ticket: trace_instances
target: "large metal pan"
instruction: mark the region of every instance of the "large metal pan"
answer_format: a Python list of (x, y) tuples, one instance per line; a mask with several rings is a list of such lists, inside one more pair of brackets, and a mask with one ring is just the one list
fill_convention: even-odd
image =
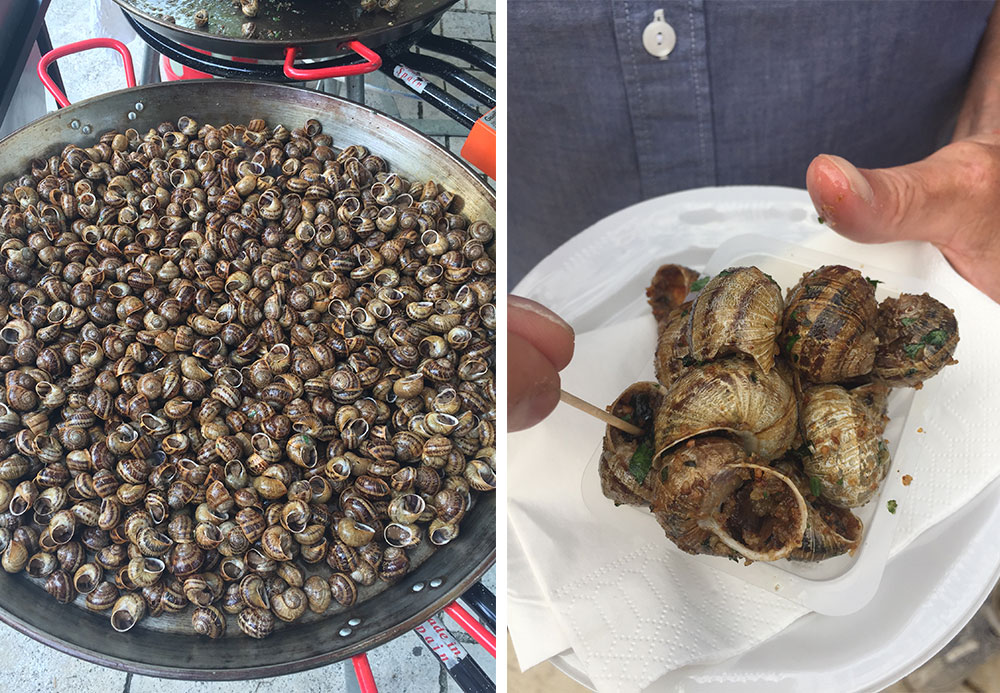
[[(495, 560), (495, 494), (482, 495), (462, 523), (461, 537), (434, 553), (412, 557), (421, 564), (395, 585), (359, 589), (359, 603), (349, 609), (334, 610), (312, 620), (285, 626), (263, 641), (231, 636), (214, 642), (191, 634), (189, 616), (181, 622), (168, 615), (146, 619), (124, 635), (111, 630), (107, 615), (98, 615), (73, 605), (59, 605), (23, 574), (13, 576), (0, 571), (0, 619), (20, 631), (59, 650), (96, 663), (136, 673), (186, 679), (241, 679), (285, 674), (337, 661), (377, 646), (416, 626), (471, 586)], [(393, 168), (415, 179), (432, 179), (457, 193), (467, 216), (495, 222), (495, 197), (470, 168), (428, 138), (371, 109), (324, 94), (285, 86), (232, 81), (205, 80), (147, 86), (119, 91), (77, 103), (38, 120), (0, 142), (0, 182), (23, 173), (32, 157), (55, 155), (68, 143), (84, 145), (106, 130), (132, 126), (142, 130), (186, 114), (202, 122), (245, 122), (256, 117), (293, 126), (315, 117), (333, 137), (336, 148), (359, 143), (384, 156)]]
[[(402, 0), (393, 14), (380, 10), (362, 12), (359, 0), (287, 0), (281, 3), (261, 2), (262, 8), (255, 19), (256, 31), (254, 38), (242, 38), (241, 27), (248, 19), (228, 0), (114, 0), (128, 13), (149, 30), (185, 45), (221, 55), (260, 59), (284, 60), (287, 46), (296, 46), (300, 58), (326, 58), (345, 53), (344, 42), (358, 40), (371, 49), (406, 38), (432, 26), (456, 0)], [(200, 9), (206, 10), (210, 21), (204, 29), (196, 28), (193, 14)], [(166, 21), (170, 15), (175, 21)]]

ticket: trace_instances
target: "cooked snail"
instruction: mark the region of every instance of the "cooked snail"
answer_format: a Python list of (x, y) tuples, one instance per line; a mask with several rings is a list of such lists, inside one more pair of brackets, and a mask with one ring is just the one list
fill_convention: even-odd
[[(864, 527), (850, 509), (866, 504), (877, 492), (890, 466), (885, 430), (890, 386), (916, 386), (950, 363), (959, 337), (953, 311), (929, 296), (903, 295), (875, 304), (874, 282), (844, 266), (826, 266), (805, 274), (789, 294), (783, 313), (779, 286), (756, 268), (730, 268), (711, 279), (691, 284), (697, 273), (675, 265), (664, 265), (646, 291), (659, 327), (655, 358), (658, 383), (639, 382), (629, 386), (609, 408), (611, 414), (643, 429), (645, 435), (633, 436), (608, 425), (598, 471), (604, 495), (616, 503), (650, 508), (670, 539), (685, 552), (769, 561), (780, 559), (819, 561), (858, 550)], [(689, 289), (702, 292), (685, 304)]]
[(697, 435), (713, 431), (728, 431), (738, 436), (748, 450), (767, 460), (775, 459), (787, 450), (795, 436), (797, 415), (795, 395), (784, 368), (779, 366), (765, 373), (751, 361), (741, 358), (728, 358), (690, 368), (677, 379), (664, 394), (654, 424), (655, 446), (658, 455), (668, 448)]
[(796, 286), (791, 289), (787, 299), (779, 342), (790, 364), (808, 380), (818, 383), (842, 382), (872, 372), (878, 342), (875, 327), (878, 308), (873, 284), (856, 270), (837, 265), (823, 267), (805, 274)]
[(740, 267), (725, 270), (709, 281), (694, 301), (688, 318), (687, 335), (691, 358), (697, 361), (709, 361), (720, 355), (740, 353), (750, 356), (764, 373), (771, 372), (778, 349), (776, 339), (779, 333), (783, 306), (780, 288), (774, 280), (755, 267)]
[(873, 375), (891, 387), (919, 387), (923, 381), (937, 374), (945, 366), (957, 363), (953, 357), (959, 338), (957, 321), (952, 310), (927, 294), (918, 295), (902, 294), (897, 298), (887, 298), (879, 306), (876, 326), (879, 342), (874, 365)]

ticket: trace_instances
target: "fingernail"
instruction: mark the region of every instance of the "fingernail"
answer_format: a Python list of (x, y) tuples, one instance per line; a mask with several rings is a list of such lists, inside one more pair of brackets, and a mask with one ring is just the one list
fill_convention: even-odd
[(529, 312), (557, 325), (570, 332), (573, 332), (573, 328), (559, 316), (541, 304), (527, 298), (511, 294), (508, 297), (508, 306), (512, 306)]
[(850, 189), (868, 204), (872, 204), (874, 197), (873, 190), (868, 182), (858, 169), (844, 158), (834, 155), (822, 155), (826, 159), (838, 169), (844, 177)]

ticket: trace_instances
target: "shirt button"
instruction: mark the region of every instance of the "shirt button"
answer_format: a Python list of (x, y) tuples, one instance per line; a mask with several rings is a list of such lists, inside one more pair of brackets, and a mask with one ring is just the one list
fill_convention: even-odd
[(665, 21), (663, 9), (654, 10), (654, 18), (644, 29), (642, 38), (644, 47), (649, 54), (662, 60), (667, 58), (676, 46), (676, 33), (672, 26)]

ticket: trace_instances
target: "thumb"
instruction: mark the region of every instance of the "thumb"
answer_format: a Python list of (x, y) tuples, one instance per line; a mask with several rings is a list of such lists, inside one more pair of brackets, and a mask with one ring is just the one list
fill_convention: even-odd
[(823, 154), (813, 159), (806, 173), (807, 188), (817, 212), (823, 221), (837, 232), (854, 241), (868, 243), (908, 240), (940, 241), (951, 235), (953, 227), (947, 223), (948, 207), (941, 209), (939, 202), (952, 196), (958, 188), (956, 179), (960, 173), (952, 170), (950, 166), (935, 165), (930, 159), (900, 167), (884, 169), (859, 169), (839, 156)]
[(858, 169), (841, 157), (821, 154), (812, 161), (807, 172), (807, 186), (817, 212), (835, 231), (855, 241), (869, 243), (905, 240), (929, 241), (937, 246), (959, 274), (996, 301), (1000, 301), (1000, 227), (995, 224), (996, 209), (1000, 208), (1000, 133), (994, 132), (953, 142), (921, 161), (899, 167), (883, 169)]

